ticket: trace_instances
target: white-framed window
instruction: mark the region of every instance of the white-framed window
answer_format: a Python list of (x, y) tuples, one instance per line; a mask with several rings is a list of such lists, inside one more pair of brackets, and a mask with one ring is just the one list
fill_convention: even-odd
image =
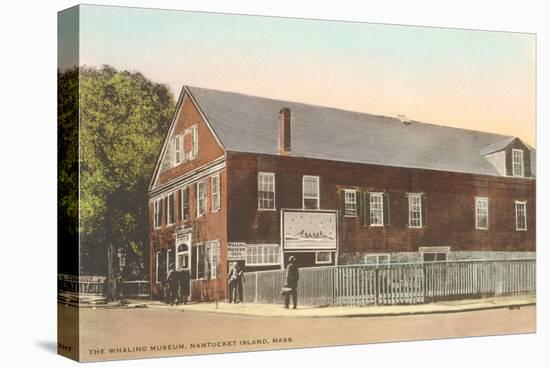
[(193, 159), (197, 157), (198, 153), (198, 127), (195, 123), (190, 129), (191, 139), (191, 148), (190, 152), (191, 154), (190, 159)]
[(176, 249), (176, 268), (177, 270), (182, 269), (189, 269), (189, 265), (190, 251), (189, 245), (185, 243), (178, 243)]
[(211, 187), (212, 193), (211, 191), (212, 201), (212, 211), (214, 212), (220, 210), (220, 176), (221, 175), (217, 174), (211, 177)]
[(160, 276), (160, 275), (161, 253), (162, 252), (158, 251), (157, 250), (156, 255), (155, 280), (157, 284), (161, 283)]
[(383, 226), (384, 224), (383, 193), (370, 193), (370, 226)]
[(183, 139), (182, 135), (176, 135), (174, 138), (174, 165), (177, 165), (183, 162), (184, 160)]
[(328, 251), (319, 251), (315, 253), (315, 263), (318, 264), (331, 264), (332, 260), (332, 252)]
[(516, 177), (524, 177), (524, 151), (521, 149), (512, 149), (512, 175)]
[(190, 215), (189, 206), (189, 191), (188, 187), (187, 187), (180, 189), (180, 204), (179, 208), (180, 220), (185, 220), (189, 219), (189, 213)]
[(207, 181), (206, 180), (202, 180), (202, 181), (197, 182), (197, 217), (201, 217), (202, 215), (206, 214), (207, 202), (207, 193), (206, 189), (207, 185)]
[(315, 210), (320, 209), (319, 176), (313, 176), (303, 175), (303, 209), (311, 209)]
[(422, 255), (422, 261), (425, 262), (447, 261), (447, 253), (445, 252), (423, 252)]
[(220, 263), (220, 244), (219, 240), (214, 240), (198, 244), (196, 254), (197, 254), (196, 269), (197, 279), (203, 278), (210, 279), (219, 279)]
[(158, 229), (161, 225), (162, 219), (162, 198), (161, 198), (154, 200), (154, 227)]
[(344, 215), (347, 216), (357, 216), (357, 207), (356, 190), (350, 190), (346, 189), (345, 191), (344, 189), (344, 204), (345, 206), (344, 211)]
[(423, 224), (422, 223), (422, 198), (421, 194), (408, 194), (408, 228), (421, 228)]
[(527, 206), (526, 201), (515, 201), (515, 208), (516, 226), (516, 230), (519, 231), (527, 231)]
[(170, 266), (174, 264), (171, 263), (172, 251), (173, 251), (172, 249), (168, 249), (166, 253), (166, 276), (167, 276), (170, 270)]
[(390, 263), (390, 254), (367, 254), (364, 259), (366, 265), (389, 265)]
[(170, 193), (167, 197), (167, 225), (173, 225), (175, 222), (175, 208), (174, 193)]
[(258, 172), (258, 210), (275, 210), (275, 174), (270, 172)]
[(476, 209), (475, 218), (475, 225), (476, 229), (487, 230), (489, 224), (488, 220), (489, 212), (488, 202), (489, 202), (487, 197), (475, 197), (475, 211)]
[(254, 245), (246, 244), (246, 266), (257, 266), (280, 265), (280, 248), (278, 244), (252, 244)]

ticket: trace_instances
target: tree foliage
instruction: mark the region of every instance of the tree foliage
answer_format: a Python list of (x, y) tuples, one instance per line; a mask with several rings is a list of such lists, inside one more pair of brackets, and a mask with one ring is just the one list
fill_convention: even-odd
[[(147, 190), (149, 181), (174, 109), (173, 95), (165, 85), (152, 82), (137, 72), (119, 71), (109, 66), (98, 69), (91, 67), (81, 67), (78, 71), (79, 105), (79, 143), (80, 193), (79, 207), (80, 221), (79, 225), (81, 272), (86, 273), (104, 274), (106, 270), (108, 246), (124, 247), (134, 276), (146, 276), (148, 236), (148, 209)], [(74, 208), (67, 206), (73, 216)]]

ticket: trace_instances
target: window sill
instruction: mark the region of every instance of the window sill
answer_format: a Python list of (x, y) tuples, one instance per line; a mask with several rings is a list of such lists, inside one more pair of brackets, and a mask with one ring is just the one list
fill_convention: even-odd
[(349, 218), (356, 218), (359, 217), (355, 214), (356, 215), (348, 214), (344, 214), (344, 217)]
[(476, 227), (476, 230), (484, 231), (488, 231), (488, 228), (480, 228)]
[(517, 232), (527, 232), (527, 229), (516, 229)]
[(424, 227), (422, 226), (409, 226), (406, 228), (413, 229), (421, 229)]
[(245, 266), (252, 267), (272, 266), (279, 266), (281, 265), (280, 262), (276, 262), (278, 263), (263, 263), (255, 264), (245, 263)]
[(261, 211), (274, 212), (278, 210), (276, 208), (270, 209), (265, 208), (265, 209), (263, 208), (259, 208), (256, 210)]
[(384, 225), (382, 224), (371, 224), (368, 226), (373, 227), (384, 227)]

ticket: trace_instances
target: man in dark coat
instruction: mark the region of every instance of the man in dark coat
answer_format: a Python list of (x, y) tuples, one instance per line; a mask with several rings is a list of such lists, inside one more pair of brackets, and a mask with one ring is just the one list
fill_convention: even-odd
[(231, 269), (228, 274), (228, 299), (229, 303), (235, 302), (236, 304), (237, 300), (237, 295), (238, 287), (237, 289), (238, 277), (239, 270), (238, 267), (238, 263), (235, 262), (233, 267)]
[(296, 259), (294, 256), (290, 256), (289, 261), (287, 268), (287, 274), (285, 287), (290, 288), (290, 291), (285, 293), (285, 308), (289, 309), (290, 297), (292, 295), (293, 303), (293, 308), (296, 309), (297, 307), (297, 288), (299, 277), (299, 272), (298, 268), (296, 264)]
[(178, 271), (179, 289), (178, 295), (179, 301), (179, 303), (187, 304), (188, 299), (190, 292), (190, 274), (189, 270), (182, 268)]
[(178, 277), (173, 264), (169, 264), (169, 271), (166, 278), (167, 288), (167, 297), (166, 302), (171, 305), (174, 305), (177, 299)]

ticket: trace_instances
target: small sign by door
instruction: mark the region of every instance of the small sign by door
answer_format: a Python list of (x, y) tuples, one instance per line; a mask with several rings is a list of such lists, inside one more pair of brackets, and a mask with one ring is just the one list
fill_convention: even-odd
[(242, 261), (246, 260), (246, 244), (243, 242), (231, 242), (229, 243), (228, 244), (228, 261)]

